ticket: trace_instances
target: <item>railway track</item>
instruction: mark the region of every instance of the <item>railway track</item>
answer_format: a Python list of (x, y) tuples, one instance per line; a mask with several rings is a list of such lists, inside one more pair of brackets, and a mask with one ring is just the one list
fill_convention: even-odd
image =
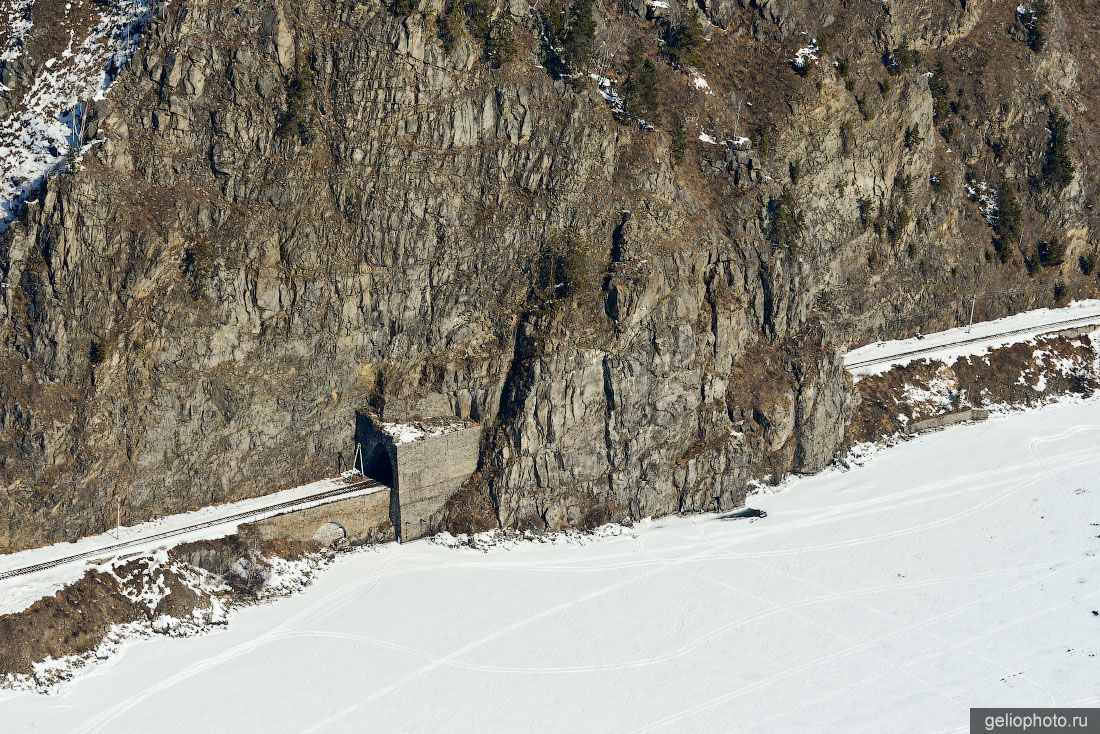
[(846, 364), (847, 369), (855, 369), (873, 366), (909, 357), (914, 357), (952, 347), (961, 346), (1003, 337), (1027, 334), (1039, 335), (1063, 330), (1079, 326), (1100, 325), (1100, 315), (1094, 314), (1037, 326), (1032, 326), (945, 343), (885, 356), (872, 358)]
[(16, 569), (0, 572), (0, 581), (37, 572), (65, 564), (88, 559), (156, 541), (169, 538), (231, 522), (237, 522), (323, 500), (335, 501), (365, 488), (386, 486), (377, 481), (368, 479), (362, 481), (300, 498), (205, 521), (184, 527), (166, 531), (109, 545)]

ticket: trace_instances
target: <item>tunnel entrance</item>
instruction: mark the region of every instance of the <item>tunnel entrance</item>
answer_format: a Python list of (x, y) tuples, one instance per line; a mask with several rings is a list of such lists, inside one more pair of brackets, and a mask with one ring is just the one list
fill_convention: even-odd
[(384, 447), (376, 445), (372, 450), (362, 449), (362, 455), (361, 466), (356, 467), (367, 477), (390, 487), (394, 486), (394, 473), (391, 460)]
[(369, 416), (362, 413), (356, 413), (354, 440), (360, 451), (355, 468), (360, 470), (364, 476), (377, 481), (389, 487), (393, 487), (395, 478), (394, 459), (391, 455), (391, 447), (381, 440), (380, 433)]

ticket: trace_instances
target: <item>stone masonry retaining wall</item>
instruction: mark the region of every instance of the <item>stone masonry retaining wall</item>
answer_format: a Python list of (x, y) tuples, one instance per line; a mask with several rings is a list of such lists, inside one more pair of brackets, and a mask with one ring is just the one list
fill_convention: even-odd
[[(330, 544), (332, 538), (342, 536), (352, 543), (380, 543), (397, 539), (404, 542), (421, 538), (438, 531), (439, 514), (448, 498), (459, 489), (477, 468), (480, 438), (480, 426), (465, 421), (463, 425), (440, 435), (428, 435), (401, 443), (372, 424), (356, 437), (364, 443), (367, 456), (384, 457), (392, 464), (392, 477), (373, 477), (392, 482), (393, 488), (383, 487), (372, 493), (311, 508), (291, 511), (250, 525), (264, 540), (279, 539)], [(340, 527), (324, 527), (331, 523)]]
[(968, 421), (978, 421), (985, 420), (989, 417), (989, 413), (986, 409), (972, 408), (932, 417), (916, 421), (907, 426), (906, 432), (910, 434), (916, 434)]
[(343, 528), (347, 542), (358, 544), (387, 542), (396, 539), (390, 517), (391, 489), (381, 486), (378, 491), (310, 508), (292, 511), (250, 524), (263, 540), (280, 539), (304, 542), (311, 542), (319, 529), (329, 523), (333, 523)]

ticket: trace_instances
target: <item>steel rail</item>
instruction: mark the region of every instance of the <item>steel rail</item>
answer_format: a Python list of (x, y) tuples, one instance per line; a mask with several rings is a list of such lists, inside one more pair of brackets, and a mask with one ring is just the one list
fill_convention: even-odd
[(193, 524), (188, 526), (133, 539), (20, 568), (0, 572), (0, 580), (3, 580), (33, 573), (76, 561), (83, 560), (127, 548), (148, 543), (231, 522), (244, 520), (275, 511), (292, 508), (321, 500), (335, 501), (364, 488), (386, 486), (375, 480), (368, 479), (355, 483), (304, 497)]
[(872, 358), (845, 364), (846, 368), (851, 369), (873, 366), (908, 357), (912, 357), (954, 347), (960, 346), (1003, 337), (1033, 332), (1036, 336), (1078, 326), (1085, 326), (1095, 324), (1100, 325), (1100, 315), (1092, 315), (1046, 324), (1027, 327), (950, 342), (886, 356)]

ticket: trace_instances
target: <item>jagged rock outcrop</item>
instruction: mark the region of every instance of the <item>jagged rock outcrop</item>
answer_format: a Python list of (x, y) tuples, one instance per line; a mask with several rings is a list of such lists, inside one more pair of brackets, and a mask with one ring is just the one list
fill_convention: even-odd
[[(180, 0), (158, 7), (140, 47), (105, 97), (88, 105), (85, 139), (94, 141), (75, 172), (55, 176), (0, 240), (0, 357), (5, 367), (0, 386), (0, 549), (8, 550), (102, 530), (112, 523), (115, 496), (128, 522), (257, 494), (331, 473), (350, 462), (354, 417), (359, 410), (403, 418), (428, 405), (484, 424), (478, 490), (490, 494), (501, 523), (523, 526), (580, 525), (594, 513), (636, 516), (736, 504), (751, 479), (819, 469), (832, 458), (857, 398), (838, 356), (845, 342), (956, 323), (979, 295), (978, 318), (1096, 290), (1083, 262), (1094, 248), (1089, 105), (1097, 80), (1077, 71), (1089, 15), (1075, 4), (1058, 3), (1046, 21), (1045, 51), (1029, 50), (1025, 24), (1006, 3), (707, 3), (709, 40), (691, 46), (674, 33), (696, 16), (684, 7), (662, 15), (596, 4), (588, 55), (525, 0), (469, 7), (440, 3)], [(1051, 110), (1069, 116), (1075, 169), (1059, 187), (1049, 183)], [(981, 200), (980, 182), (1015, 191), (1022, 206), (1011, 229)], [(616, 81), (603, 92), (582, 73), (561, 75), (561, 59)], [(790, 61), (813, 37), (817, 59), (799, 74)], [(26, 57), (18, 79), (31, 80), (47, 59)], [(1039, 258), (1038, 247), (1057, 236), (1059, 256)]]

